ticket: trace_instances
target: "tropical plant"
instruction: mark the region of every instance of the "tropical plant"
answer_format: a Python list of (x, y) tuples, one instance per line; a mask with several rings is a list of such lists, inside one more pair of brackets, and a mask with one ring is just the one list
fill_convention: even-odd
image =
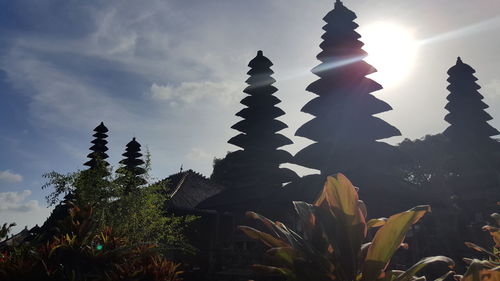
[(8, 238), (9, 233), (10, 233), (12, 228), (16, 226), (16, 223), (12, 223), (8, 224), (9, 223), (4, 223), (0, 229), (0, 241), (1, 241)]
[[(451, 259), (443, 256), (428, 257), (421, 260), (406, 271), (389, 270), (388, 265), (396, 250), (401, 246), (410, 227), (422, 218), (426, 213), (430, 212), (430, 206), (424, 205), (415, 207), (407, 211), (393, 215), (387, 219), (383, 218), (366, 221), (367, 212), (364, 203), (358, 199), (357, 190), (347, 178), (340, 173), (335, 176), (329, 176), (320, 195), (313, 204), (302, 202), (293, 202), (298, 219), (300, 234), (292, 230), (280, 222), (274, 222), (254, 212), (248, 212), (247, 215), (262, 222), (271, 231), (267, 233), (247, 226), (240, 226), (241, 230), (250, 237), (259, 240), (271, 249), (266, 250), (264, 261), (267, 265), (254, 265), (255, 269), (283, 275), (289, 280), (342, 281), (401, 281), (420, 280), (416, 275), (420, 270), (430, 263), (439, 262), (445, 262), (451, 267), (455, 265)], [(363, 243), (367, 237), (368, 229), (380, 227), (371, 242)], [(449, 271), (438, 280), (443, 280), (453, 272)]]
[(464, 260), (468, 265), (466, 273), (461, 277), (461, 281), (496, 281), (500, 280), (500, 214), (495, 213), (490, 216), (494, 219), (496, 226), (490, 225), (483, 226), (483, 230), (489, 232), (495, 244), (492, 252), (482, 247), (470, 242), (466, 242), (465, 245), (488, 256), (487, 260), (464, 258)]
[[(166, 192), (168, 183), (152, 184), (145, 186), (135, 186), (131, 188), (130, 184), (134, 182), (137, 175), (127, 171), (120, 174), (115, 173), (98, 159), (94, 168), (67, 174), (66, 175), (55, 172), (48, 173), (44, 175), (49, 181), (41, 188), (50, 188), (54, 190), (46, 197), (49, 205), (59, 204), (47, 222), (53, 225), (41, 227), (46, 231), (57, 226), (57, 221), (63, 219), (66, 215), (65, 201), (60, 202), (62, 196), (71, 198), (79, 206), (92, 206), (98, 230), (102, 230), (106, 227), (112, 227), (115, 232), (135, 242), (143, 241), (159, 243), (168, 248), (174, 248), (192, 252), (193, 248), (187, 241), (184, 231), (195, 218), (191, 216), (179, 217), (166, 213), (164, 209), (165, 204), (168, 199)], [(144, 178), (148, 178), (150, 167), (149, 154), (146, 154), (146, 161)]]
[(69, 215), (61, 226), (63, 233), (46, 242), (37, 243), (36, 239), (32, 243), (23, 245), (0, 253), (0, 280), (97, 280), (141, 280), (176, 281), (180, 280), (180, 264), (169, 261), (162, 257), (156, 244), (150, 243), (132, 243), (127, 239), (117, 235), (108, 227), (101, 231), (97, 231), (91, 207), (82, 208), (72, 205)]

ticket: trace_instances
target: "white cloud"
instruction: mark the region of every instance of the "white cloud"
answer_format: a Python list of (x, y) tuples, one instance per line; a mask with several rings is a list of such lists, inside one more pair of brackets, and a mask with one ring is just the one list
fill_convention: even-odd
[(29, 190), (24, 190), (21, 192), (0, 192), (0, 212), (8, 211), (15, 212), (30, 212), (35, 211), (40, 209), (39, 201), (35, 200), (25, 200), (33, 193)]
[(483, 88), (485, 89), (482, 91), (481, 91), (485, 97), (495, 98), (500, 98), (500, 80), (496, 79), (493, 79), (486, 83)]
[(178, 103), (187, 104), (191, 104), (203, 101), (214, 101), (222, 105), (229, 105), (235, 102), (239, 97), (239, 87), (236, 83), (222, 82), (203, 81), (199, 82), (183, 82), (179, 85), (175, 86), (171, 85), (159, 85), (154, 82), (150, 89), (153, 99), (169, 101), (172, 106), (178, 105)]
[(13, 183), (21, 182), (23, 179), (23, 177), (19, 174), (14, 173), (9, 170), (4, 170), (6, 171), (0, 171), (0, 181), (5, 181)]
[(187, 159), (195, 161), (201, 161), (199, 160), (205, 161), (211, 159), (213, 156), (204, 150), (200, 148), (193, 148), (187, 153), (186, 157)]

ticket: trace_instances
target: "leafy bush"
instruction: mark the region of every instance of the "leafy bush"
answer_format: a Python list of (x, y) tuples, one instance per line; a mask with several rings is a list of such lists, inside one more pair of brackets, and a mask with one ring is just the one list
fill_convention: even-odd
[(488, 225), (484, 226), (483, 230), (489, 232), (495, 244), (492, 252), (471, 242), (465, 242), (467, 246), (488, 256), (488, 260), (484, 260), (464, 258), (464, 261), (468, 264), (468, 268), (466, 272), (463, 276), (459, 276), (462, 281), (496, 281), (500, 280), (500, 214), (495, 213), (490, 216), (496, 221), (496, 226)]
[[(443, 256), (428, 257), (421, 260), (406, 271), (388, 270), (388, 264), (396, 250), (401, 246), (409, 228), (423, 217), (431, 208), (426, 205), (418, 206), (407, 211), (394, 215), (387, 219), (383, 218), (366, 221), (366, 208), (362, 201), (358, 200), (357, 190), (347, 178), (341, 174), (328, 177), (322, 192), (313, 204), (302, 202), (292, 202), (298, 215), (301, 236), (280, 222), (274, 222), (254, 212), (246, 213), (250, 217), (259, 220), (270, 230), (269, 234), (247, 226), (239, 226), (249, 237), (259, 240), (270, 248), (265, 255), (265, 265), (254, 265), (255, 269), (278, 274), (285, 276), (288, 280), (343, 281), (400, 281), (421, 280), (415, 275), (428, 264), (436, 262), (446, 262), (451, 268), (454, 264), (452, 260)], [(368, 229), (380, 227), (371, 242), (363, 243), (367, 237)], [(443, 280), (453, 273), (449, 271), (438, 280)]]
[[(189, 244), (183, 232), (196, 217), (191, 216), (179, 217), (168, 214), (163, 210), (167, 199), (166, 192), (168, 187), (164, 184), (134, 185), (135, 176), (129, 172), (116, 175), (100, 161), (96, 168), (67, 174), (66, 175), (53, 172), (43, 175), (49, 180), (42, 188), (52, 187), (53, 191), (47, 197), (48, 205), (54, 205), (60, 202), (62, 196), (71, 198), (78, 206), (92, 206), (96, 219), (97, 227), (102, 230), (109, 225), (118, 234), (136, 242), (141, 241), (149, 241), (161, 244), (168, 248), (175, 248), (190, 252), (194, 251), (193, 247)], [(150, 171), (148, 163), (145, 171)], [(147, 172), (143, 177), (148, 178)]]
[(180, 280), (180, 264), (174, 263), (165, 259), (160, 255), (157, 245), (149, 243), (133, 244), (126, 238), (118, 236), (108, 227), (101, 231), (97, 231), (91, 207), (81, 208), (74, 205), (70, 210), (70, 214), (61, 226), (63, 234), (54, 237), (45, 243), (35, 240), (15, 248), (5, 250), (0, 253), (0, 280), (73, 280), (77, 281), (84, 280), (139, 280), (176, 281)]
[(0, 242), (5, 239), (7, 239), (9, 234), (14, 226), (16, 226), (16, 223), (12, 223), (8, 224), (9, 223), (4, 223), (0, 229)]

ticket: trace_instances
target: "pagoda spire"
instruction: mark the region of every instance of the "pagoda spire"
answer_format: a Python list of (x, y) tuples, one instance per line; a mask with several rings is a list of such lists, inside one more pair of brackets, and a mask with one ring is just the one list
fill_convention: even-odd
[(98, 161), (102, 161), (105, 166), (109, 166), (109, 163), (105, 161), (109, 156), (105, 153), (108, 149), (106, 145), (108, 143), (106, 139), (109, 135), (105, 134), (109, 131), (102, 121), (94, 130), (95, 134), (93, 134), (94, 140), (90, 141), (93, 145), (89, 148), (92, 152), (86, 156), (91, 159), (83, 164), (89, 167), (89, 169), (95, 169), (98, 165)]
[(316, 57), (321, 63), (311, 71), (320, 77), (305, 89), (316, 96), (302, 108), (302, 112), (310, 114), (315, 117), (304, 124), (296, 131), (296, 135), (307, 138), (315, 142), (301, 150), (295, 156), (292, 163), (321, 171), (322, 176), (342, 172), (351, 177), (353, 171), (362, 174), (369, 170), (398, 165), (400, 160), (397, 150), (393, 147), (378, 140), (401, 135), (400, 131), (375, 115), (392, 109), (387, 103), (377, 98), (371, 93), (382, 89), (382, 86), (366, 76), (377, 70), (363, 60), (368, 54), (362, 49), (363, 43), (359, 40), (361, 36), (354, 30), (359, 26), (353, 21), (357, 18), (355, 13), (344, 6), (341, 1), (336, 1), (334, 9), (322, 19), (327, 23), (322, 29), (326, 31), (322, 36), (321, 51)]
[(447, 89), (451, 92), (447, 97), (448, 102), (445, 108), (449, 113), (445, 116), (445, 120), (451, 125), (443, 132), (454, 144), (469, 145), (478, 145), (492, 142), (491, 136), (500, 134), (498, 130), (486, 122), (494, 119), (485, 111), (489, 106), (482, 101), (484, 98), (478, 91), (481, 87), (475, 82), (478, 80), (474, 75), (475, 71), (470, 65), (466, 64), (458, 57), (455, 65), (448, 70), (449, 78), (446, 80), (450, 83)]
[(122, 166), (115, 172), (122, 174), (121, 179), (128, 179), (125, 190), (125, 193), (129, 193), (133, 187), (145, 184), (146, 182), (142, 175), (146, 173), (146, 170), (142, 167), (145, 163), (141, 158), (142, 156), (140, 143), (136, 141), (135, 136), (126, 146), (126, 152), (122, 154), (125, 158), (119, 162)]
[(230, 153), (214, 169), (213, 178), (228, 187), (276, 188), (281, 187), (283, 183), (289, 182), (298, 177), (293, 171), (279, 166), (290, 161), (293, 157), (286, 151), (277, 149), (285, 145), (292, 144), (291, 140), (276, 132), (288, 128), (286, 124), (276, 119), (286, 113), (275, 105), (282, 102), (273, 94), (279, 90), (271, 84), (277, 81), (270, 75), (274, 73), (271, 69), (273, 63), (259, 50), (255, 58), (250, 61), (248, 65), (251, 69), (246, 73), (250, 76), (246, 81), (248, 85), (244, 90), (247, 96), (240, 101), (245, 107), (235, 115), (244, 118), (231, 127), (241, 133), (231, 139), (227, 142), (242, 149)]

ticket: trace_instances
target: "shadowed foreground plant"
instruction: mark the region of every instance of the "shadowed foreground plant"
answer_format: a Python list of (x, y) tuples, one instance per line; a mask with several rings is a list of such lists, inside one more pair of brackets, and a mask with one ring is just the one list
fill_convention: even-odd
[(66, 220), (61, 226), (61, 234), (44, 243), (34, 241), (29, 245), (23, 245), (0, 253), (0, 280), (4, 281), (15, 280), (73, 280), (78, 281), (89, 280), (100, 280), (113, 281), (118, 280), (179, 281), (181, 272), (179, 269), (180, 265), (165, 259), (159, 254), (157, 245), (150, 243), (132, 244), (125, 238), (117, 236), (109, 227), (101, 231), (95, 231), (96, 227), (92, 217), (92, 208), (80, 208), (73, 205)]
[[(274, 222), (254, 212), (248, 212), (247, 216), (261, 221), (271, 232), (266, 233), (247, 226), (240, 226), (240, 229), (250, 237), (259, 240), (270, 248), (265, 255), (265, 265), (254, 265), (254, 269), (284, 275), (288, 280), (301, 281), (309, 280), (320, 281), (372, 281), (376, 280), (385, 281), (410, 281), (419, 280), (423, 278), (414, 276), (429, 263), (444, 262), (453, 268), (454, 264), (451, 259), (443, 256), (428, 257), (421, 260), (406, 271), (388, 270), (387, 267), (392, 256), (401, 245), (409, 228), (423, 217), (430, 210), (430, 206), (424, 205), (415, 207), (407, 211), (393, 215), (387, 219), (383, 218), (366, 221), (366, 209), (364, 203), (358, 199), (358, 195), (356, 189), (342, 173), (335, 176), (329, 176), (320, 195), (313, 204), (302, 202), (293, 202), (298, 217), (301, 234), (296, 233), (280, 222)], [(380, 227), (371, 242), (363, 243), (367, 236), (368, 228)], [(442, 281), (454, 272), (450, 271), (437, 280)]]
[(10, 233), (12, 228), (17, 225), (15, 224), (17, 223), (13, 223), (7, 224), (9, 223), (4, 223), (0, 229), (0, 241), (4, 240), (8, 238), (8, 234)]
[(492, 252), (471, 242), (466, 242), (465, 245), (488, 256), (488, 260), (484, 260), (464, 258), (464, 260), (468, 265), (467, 270), (463, 277), (461, 275), (461, 281), (500, 281), (500, 214), (495, 213), (490, 216), (494, 219), (496, 226), (489, 225), (483, 226), (483, 230), (489, 232), (495, 244)]

